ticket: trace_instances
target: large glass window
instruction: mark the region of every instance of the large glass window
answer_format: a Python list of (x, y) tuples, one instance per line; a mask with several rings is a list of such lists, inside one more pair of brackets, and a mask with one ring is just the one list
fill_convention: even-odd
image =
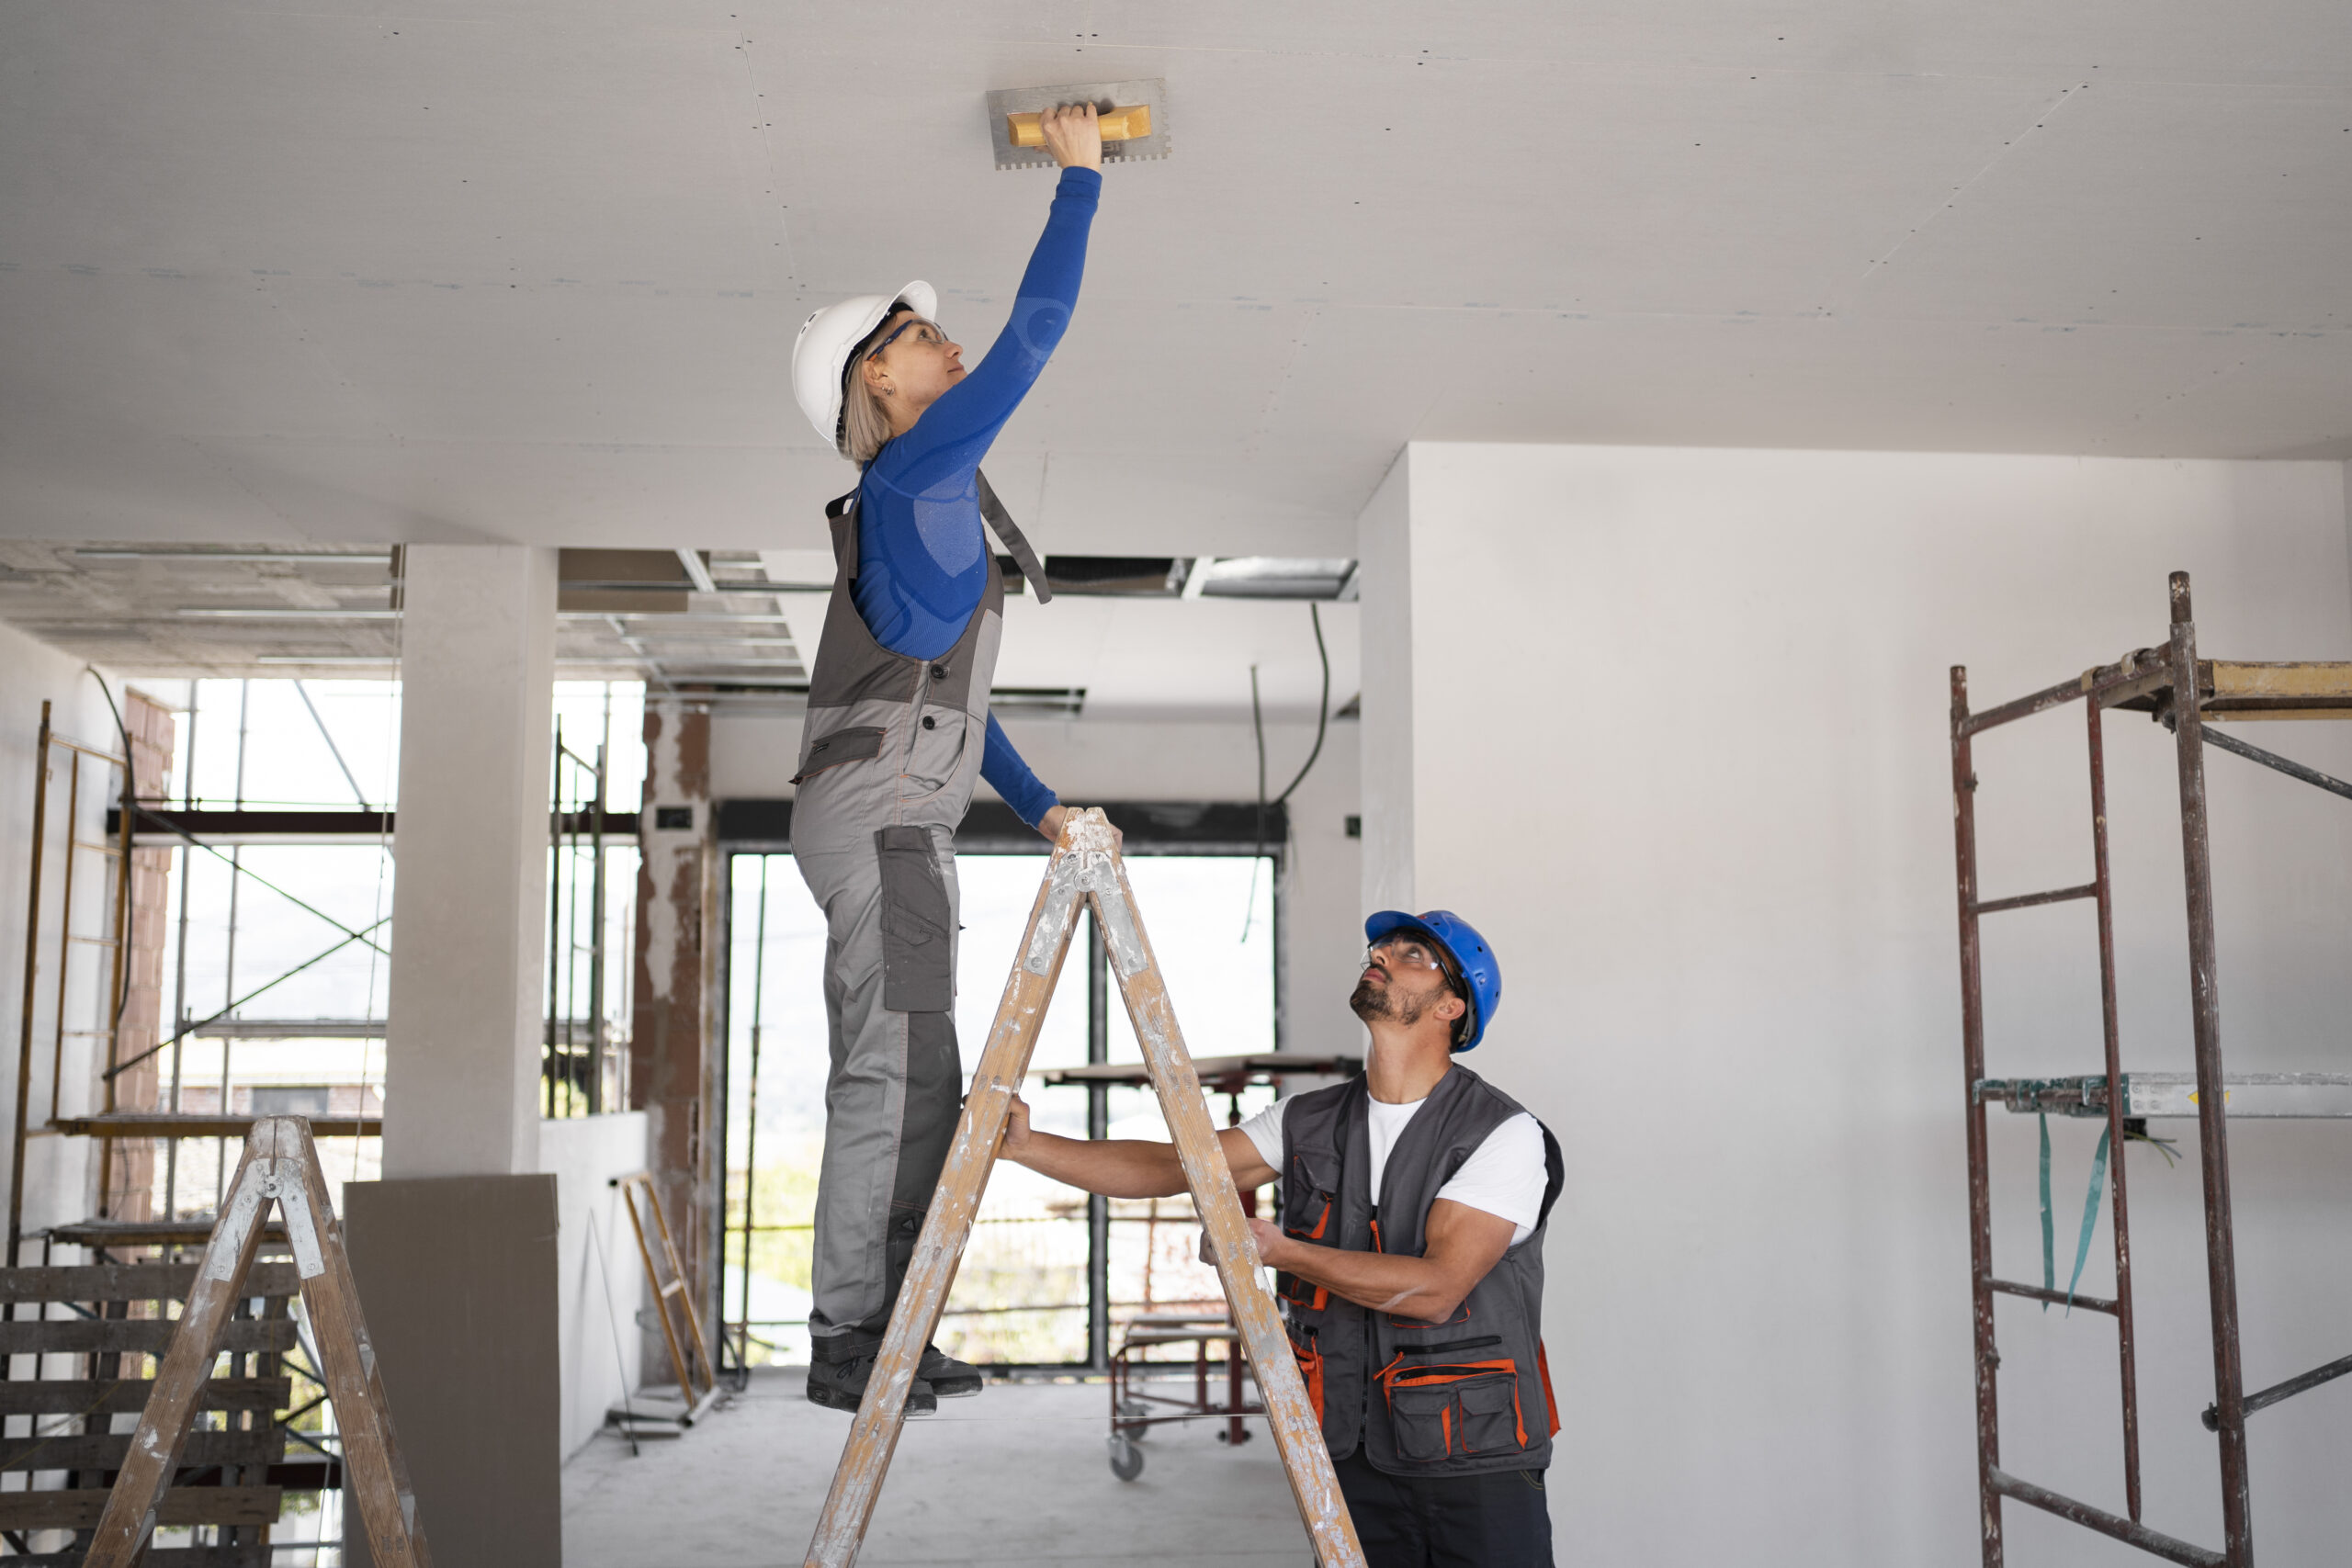
[[(806, 1362), (811, 1228), (822, 1145), (828, 1043), (820, 982), (824, 922), (788, 854), (741, 853), (730, 857), (731, 919), (729, 982), (728, 1238), (723, 1309), (752, 1364)], [(1090, 1234), (1086, 1196), (1007, 1162), (996, 1165), (937, 1339), (944, 1350), (982, 1364), (1084, 1364), (1089, 1360)], [(1159, 855), (1131, 852), (1125, 863), (1188, 1045), (1196, 1057), (1275, 1049), (1273, 860), (1248, 855)], [(961, 855), (956, 1017), (966, 1071), (977, 1065), (1006, 985), (1046, 863), (1040, 855)], [(1222, 1304), (1215, 1271), (1196, 1260), (1197, 1221), (1188, 1196), (1111, 1203), (1107, 1268), (1113, 1331), (1140, 1311)], [(1143, 1056), (1107, 973), (1103, 1031), (1091, 1029), (1091, 932), (1082, 922), (1040, 1032), (1026, 1096), (1039, 1128), (1078, 1138), (1087, 1135), (1090, 1089), (1045, 1086), (1033, 1074), (1096, 1059), (1139, 1064)], [(1148, 1088), (1108, 1089), (1109, 1136), (1166, 1139), (1157, 1098)], [(1218, 1124), (1270, 1102), (1272, 1091), (1262, 1088), (1213, 1105)]]

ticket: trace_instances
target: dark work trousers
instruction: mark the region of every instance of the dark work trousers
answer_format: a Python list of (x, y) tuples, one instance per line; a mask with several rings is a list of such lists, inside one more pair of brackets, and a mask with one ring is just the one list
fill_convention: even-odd
[(1507, 1471), (1464, 1475), (1411, 1478), (1394, 1476), (1374, 1468), (1359, 1450), (1334, 1466), (1370, 1568), (1553, 1568), (1552, 1533), (1543, 1471)]

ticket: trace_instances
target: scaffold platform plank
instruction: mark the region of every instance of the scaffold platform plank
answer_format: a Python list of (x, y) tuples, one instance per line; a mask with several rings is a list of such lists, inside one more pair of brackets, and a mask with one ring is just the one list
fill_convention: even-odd
[[(124, 1138), (244, 1138), (257, 1121), (267, 1119), (253, 1115), (225, 1115), (199, 1112), (115, 1112), (54, 1120), (49, 1124), (51, 1130), (69, 1135)], [(344, 1138), (381, 1135), (381, 1117), (328, 1116), (306, 1116), (314, 1137)]]
[[(2352, 1074), (2247, 1074), (2225, 1076), (2226, 1112), (2231, 1119), (2352, 1119)], [(2109, 1094), (2105, 1074), (2062, 1077), (1984, 1078), (1976, 1082), (1979, 1102), (2002, 1104), (2014, 1112), (2041, 1112), (2102, 1119), (2108, 1114)], [(2130, 1118), (2195, 1119), (2199, 1113), (2194, 1074), (2131, 1072), (2121, 1075), (2125, 1092), (2122, 1113)]]

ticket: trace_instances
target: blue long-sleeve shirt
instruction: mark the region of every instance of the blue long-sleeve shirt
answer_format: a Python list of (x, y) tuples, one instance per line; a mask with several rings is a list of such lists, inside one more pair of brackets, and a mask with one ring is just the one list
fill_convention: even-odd
[[(853, 601), (876, 639), (891, 651), (920, 659), (936, 658), (956, 645), (978, 607), (994, 561), (982, 526), (975, 475), (989, 446), (1037, 378), (1067, 328), (1082, 276), (1086, 241), (1102, 187), (1099, 171), (1071, 167), (1062, 171), (1045, 230), (1022, 280), (1010, 319), (982, 361), (927, 408), (914, 427), (886, 444), (860, 481), (858, 573), (853, 587)], [(991, 713), (988, 720), (981, 774), (1026, 822), (1035, 826), (1058, 799), (1027, 767)]]

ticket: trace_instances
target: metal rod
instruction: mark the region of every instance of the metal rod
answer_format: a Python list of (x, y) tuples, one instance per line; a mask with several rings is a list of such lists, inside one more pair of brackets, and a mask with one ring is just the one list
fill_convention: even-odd
[[(114, 862), (117, 880), (113, 927), (114, 942), (106, 1028), (107, 1069), (101, 1077), (101, 1109), (106, 1111), (119, 1110), (115, 1067), (120, 1055), (122, 1022), (129, 1000), (130, 958), (134, 937), (133, 925), (131, 832), (137, 798), (136, 744), (117, 713), (123, 744), (122, 786), (118, 828), (119, 848)], [(114, 1139), (100, 1138), (98, 1217), (107, 1219), (111, 1213)]]
[[(382, 916), (360, 932), (345, 937), (311, 957), (282, 972), (229, 1003), (213, 1015), (180, 1028), (173, 1036), (107, 1070), (114, 1074), (124, 1072), (189, 1036), (204, 1036), (227, 1040), (236, 1038), (293, 1038), (285, 1034), (253, 1034), (235, 1029), (214, 1031), (210, 1026), (229, 1018), (235, 1010), (357, 941), (364, 941), (367, 933), (391, 922), (390, 916)], [(380, 1032), (362, 1036), (345, 1036), (322, 1028), (319, 1037), (381, 1038)]]
[[(1110, 1360), (1110, 1201), (1098, 1193), (1088, 1198), (1088, 1365), (1107, 1372)], [(1088, 1063), (1098, 1066), (1108, 1062), (1110, 985), (1105, 947), (1101, 925), (1088, 911)], [(1087, 1134), (1091, 1141), (1108, 1138), (1108, 1084), (1088, 1084)]]
[(2188, 575), (2171, 574), (2171, 655), (2184, 860), (2202, 1177), (2225, 1552), (2228, 1568), (2252, 1568), (2250, 1493), (2245, 1427), (2216, 953), (2216, 940), (2200, 718), (2196, 699), (2196, 648)]
[(611, 750), (613, 682), (604, 682), (591, 840), (594, 853), (592, 917), (594, 927), (592, 950), (591, 1013), (593, 1021), (590, 1107), (592, 1115), (606, 1109), (604, 1089), (608, 1050), (605, 990), (608, 972), (609, 937), (607, 908), (610, 893), (605, 837)]
[[(2347, 1356), (2245, 1397), (2242, 1407), (2244, 1414), (2247, 1416), (2352, 1372), (2352, 1356)], [(2201, 1418), (2209, 1430), (2218, 1430), (2218, 1411), (2210, 1404)]]
[(548, 998), (544, 1028), (543, 1075), (544, 1115), (550, 1120), (556, 1117), (556, 1089), (559, 1063), (557, 1047), (560, 986), (561, 976), (562, 901), (563, 741), (560, 717), (555, 721), (551, 789), (548, 978)]
[(1964, 666), (1951, 670), (1951, 718), (1962, 1022), (1963, 1081), (1968, 1170), (1981, 1539), (1983, 1568), (2002, 1568), (2004, 1554), (1998, 1472), (1997, 1354), (1995, 1335), (1986, 1110), (1973, 1090), (1984, 1075), (1984, 1030), (1980, 936), (1976, 908), (1977, 862), (1973, 812), (1974, 778)]
[[(175, 1113), (181, 1110), (185, 1052), (184, 1038), (189, 1020), (187, 984), (187, 966), (193, 856), (188, 844), (176, 845), (179, 856), (179, 905), (173, 1014), (178, 1027), (169, 1043), (173, 1052), (170, 1095), (164, 1110)], [(194, 808), (201, 680), (190, 680), (187, 690), (187, 752), (183, 763), (183, 810)], [(177, 1168), (179, 1161), (179, 1141), (166, 1143), (166, 1204), (163, 1218), (167, 1222), (176, 1218)]]
[(605, 1110), (603, 1089), (605, 1054), (605, 998), (606, 944), (605, 913), (607, 892), (605, 863), (608, 852), (603, 840), (606, 776), (607, 746), (600, 744), (597, 750), (595, 789), (589, 836), (592, 856), (589, 1013), (592, 1034), (587, 1091), (589, 1114), (599, 1114)]
[[(137, 817), (184, 841), (188, 847), (202, 849), (218, 859), (230, 862), (234, 867), (238, 863), (232, 853), (224, 853), (165, 815), (142, 806), (136, 808)], [(239, 869), (240, 877), (250, 880), (347, 935), (355, 936), (358, 934), (337, 919), (253, 871)], [(365, 824), (372, 816), (379, 832), (389, 829), (388, 813), (373, 813), (364, 816), (350, 814)], [(243, 839), (232, 839), (232, 847), (242, 844)], [(389, 958), (389, 951), (379, 947), (379, 953)]]
[(1984, 730), (2040, 713), (2085, 695), (2084, 684), (2078, 677), (1985, 711), (1964, 720), (1965, 729), (1955, 731), (1956, 735), (1964, 739)]
[[(231, 874), (224, 975), (224, 997), (235, 998), (234, 970), (242, 881), (242, 845), (233, 845), (230, 853)], [(245, 772), (249, 747), (250, 679), (240, 679), (238, 739), (233, 778), (232, 809), (243, 811), (244, 804)], [(232, 1113), (232, 1079), (233, 1043), (229, 1037), (220, 1038), (221, 1061), (220, 1115)], [(228, 1169), (225, 1137), (216, 1142), (216, 1193), (214, 1212), (218, 1215), (226, 1192), (225, 1184)], [(232, 1013), (238, 1002), (232, 998), (224, 1005), (223, 1015)]]
[(2347, 798), (2352, 798), (2352, 784), (2215, 729), (2204, 728), (2201, 735), (2204, 742), (2250, 760), (2302, 782)]
[(2001, 1493), (2188, 1568), (2226, 1568), (2231, 1560), (2220, 1553), (2190, 1544), (1996, 1470), (1992, 1472), (1993, 1485)]
[(1996, 1279), (1989, 1281), (1988, 1287), (1991, 1291), (2052, 1304), (2075, 1307), (2103, 1314), (2115, 1314), (2119, 1305), (2113, 1301), (2017, 1282)]
[[(2132, 1310), (2124, 1107), (2127, 1093), (2107, 1095), (2113, 1241), (2124, 1474), (2128, 1516), (2136, 1523), (2142, 1517), (2134, 1317)], [(2095, 874), (2104, 1053), (2108, 1084), (2122, 1084), (2117, 976), (2112, 916), (2112, 885), (2105, 779), (2101, 705), (2094, 702), (2085, 704)]]
[(329, 751), (352, 790), (357, 804), (364, 808), (370, 804), (308, 693), (305, 682), (299, 678), (292, 682), (297, 694), (311, 718)]
[(746, 1117), (745, 1183), (742, 1214), (742, 1269), (740, 1294), (741, 1326), (744, 1338), (738, 1360), (748, 1372), (749, 1325), (757, 1170), (756, 1158), (757, 1108), (761, 1059), (765, 938), (769, 894), (768, 880), (772, 855), (761, 854), (760, 864), (759, 906), (755, 924), (750, 1032), (751, 1055)]
[(24, 1173), (34, 1045), (40, 903), (51, 725), (51, 704), (43, 700), (37, 746), (36, 784), (33, 806), (19, 1060), (17, 1070), (7, 1246), (5, 1267), (17, 1266), (22, 1230)]
[(70, 971), (73, 901), (75, 860), (69, 844), (77, 825), (79, 807), (78, 786), (81, 754), (78, 750), (69, 753), (68, 799), (65, 816), (68, 847), (62, 860), (62, 881), (59, 929), (61, 938), (53, 1024), (51, 1121), (56, 1120), (61, 1113), (63, 1043), (68, 995), (67, 985)]
[(2095, 882), (2082, 886), (1982, 902), (1975, 906), (1975, 913), (1982, 915), (2019, 908), (2096, 897), (2100, 890)]

